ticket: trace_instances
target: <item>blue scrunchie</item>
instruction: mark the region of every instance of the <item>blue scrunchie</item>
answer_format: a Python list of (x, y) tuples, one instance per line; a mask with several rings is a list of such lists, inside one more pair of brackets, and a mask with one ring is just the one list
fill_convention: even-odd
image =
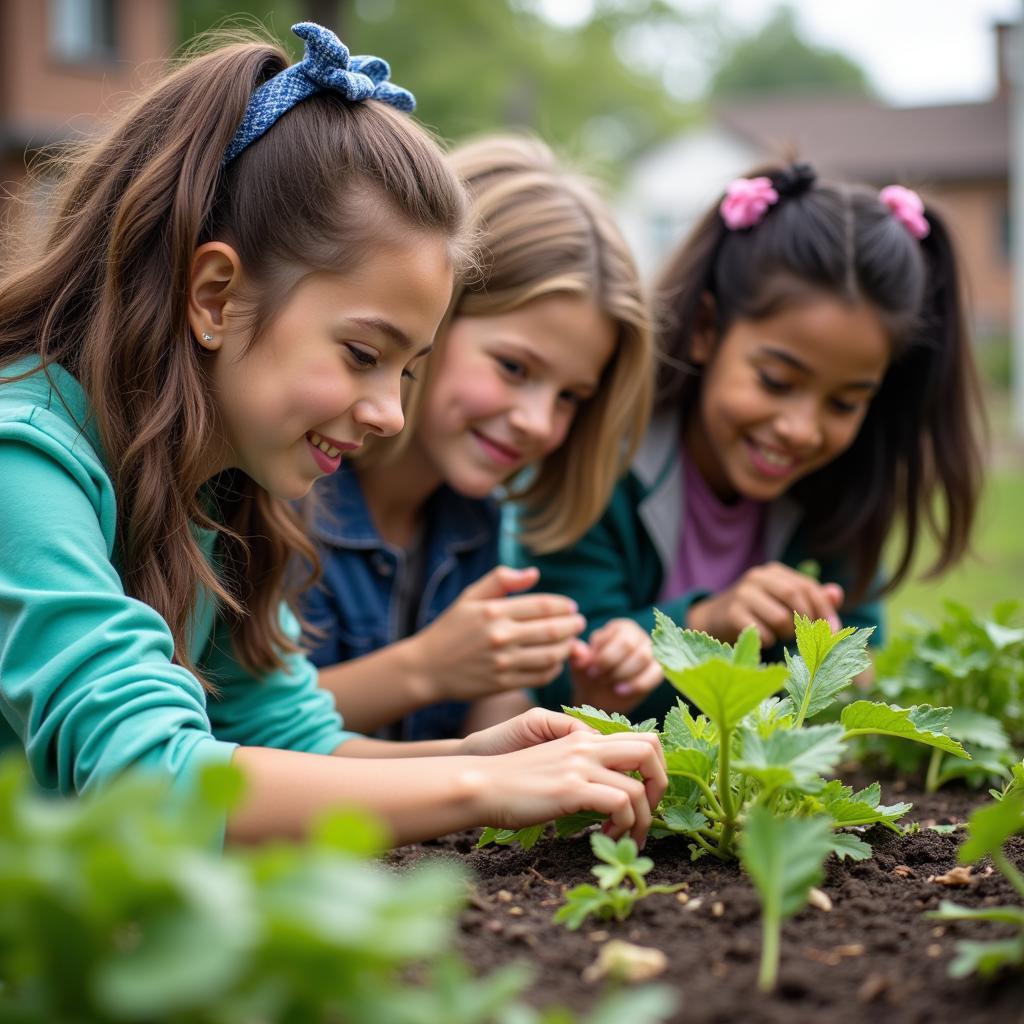
[(224, 156), (224, 164), (229, 163), (250, 144), (261, 136), (286, 112), (303, 100), (321, 91), (333, 90), (354, 102), (375, 99), (408, 113), (415, 109), (415, 100), (411, 92), (389, 82), (390, 68), (386, 61), (372, 56), (350, 56), (348, 48), (333, 32), (311, 21), (293, 25), (292, 31), (305, 41), (304, 57), (257, 88), (251, 97), (243, 119)]

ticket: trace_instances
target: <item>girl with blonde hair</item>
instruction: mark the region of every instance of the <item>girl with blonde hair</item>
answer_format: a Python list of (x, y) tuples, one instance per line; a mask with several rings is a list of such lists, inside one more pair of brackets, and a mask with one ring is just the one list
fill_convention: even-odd
[(580, 700), (593, 685), (614, 683), (624, 665), (616, 651), (639, 652), (625, 658), (630, 677), (655, 671), (646, 637), (627, 619), (606, 630), (605, 644), (585, 645), (577, 639), (585, 624), (573, 601), (554, 594), (523, 593), (537, 582), (536, 570), (497, 566), (499, 533), (498, 489), (515, 505), (522, 538), (536, 551), (554, 551), (578, 539), (599, 516), (646, 427), (652, 367), (649, 321), (634, 263), (608, 211), (591, 183), (561, 169), (545, 144), (529, 138), (502, 135), (465, 144), (449, 160), (468, 187), (482, 254), (481, 271), (457, 287), (431, 361), (410, 386), (407, 425), (402, 435), (375, 445), (318, 487), (314, 531), (324, 568), (323, 582), (305, 597), (304, 609), (321, 638), (312, 656), (347, 719), (366, 731), (385, 727), (410, 740), (454, 735), (525, 706), (522, 688), (543, 686), (560, 673), (567, 658), (576, 666)]

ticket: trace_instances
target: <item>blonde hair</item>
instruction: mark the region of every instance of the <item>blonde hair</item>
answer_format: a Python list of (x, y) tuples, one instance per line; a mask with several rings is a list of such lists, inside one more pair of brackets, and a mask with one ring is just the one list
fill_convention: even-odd
[[(480, 271), (459, 282), (438, 338), (438, 349), (444, 344), (445, 327), (456, 317), (499, 315), (546, 296), (561, 293), (589, 298), (615, 324), (616, 344), (596, 394), (581, 406), (562, 445), (510, 484), (506, 495), (520, 506), (520, 540), (537, 554), (560, 549), (578, 540), (601, 515), (646, 430), (652, 397), (653, 341), (647, 306), (634, 260), (595, 184), (562, 168), (547, 145), (530, 137), (501, 135), (462, 144), (451, 153), (449, 161), (470, 192), (471, 220), (478, 232)], [(386, 464), (405, 448), (413, 437), (438, 359), (436, 354), (407, 398), (405, 430), (398, 437), (376, 445), (368, 455), (376, 464)]]

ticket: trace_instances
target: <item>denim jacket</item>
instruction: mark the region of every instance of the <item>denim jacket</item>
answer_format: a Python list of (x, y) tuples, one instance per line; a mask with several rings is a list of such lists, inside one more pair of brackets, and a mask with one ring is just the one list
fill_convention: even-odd
[[(302, 611), (309, 622), (325, 632), (309, 654), (314, 663), (322, 668), (359, 657), (400, 640), (406, 635), (394, 597), (406, 568), (406, 553), (381, 539), (372, 521), (356, 472), (344, 462), (340, 470), (318, 484), (317, 514), (311, 528), (324, 571), (320, 584), (303, 595)], [(461, 591), (497, 565), (500, 511), (492, 499), (469, 499), (442, 485), (426, 503), (422, 586), (415, 621), (416, 632), (431, 623), (455, 601)], [(401, 723), (400, 735), (408, 741), (458, 736), (468, 706), (465, 702), (448, 701), (412, 712)]]

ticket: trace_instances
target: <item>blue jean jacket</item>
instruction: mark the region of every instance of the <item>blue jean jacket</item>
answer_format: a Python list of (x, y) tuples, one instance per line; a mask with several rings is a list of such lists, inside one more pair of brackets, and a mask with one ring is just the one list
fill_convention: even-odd
[[(326, 667), (367, 654), (404, 638), (404, 624), (398, 622), (398, 606), (392, 598), (406, 568), (405, 552), (383, 541), (374, 526), (355, 471), (345, 462), (340, 470), (317, 485), (317, 512), (311, 529), (322, 562), (323, 580), (303, 596), (302, 609), (307, 621), (325, 633), (309, 654), (315, 665)], [(442, 485), (427, 502), (424, 536), (423, 584), (415, 621), (416, 632), (431, 623), (456, 600), (462, 590), (497, 565), (500, 511), (492, 499), (469, 499)], [(400, 734), (409, 741), (459, 736), (468, 706), (465, 702), (448, 701), (411, 712), (401, 723)]]

